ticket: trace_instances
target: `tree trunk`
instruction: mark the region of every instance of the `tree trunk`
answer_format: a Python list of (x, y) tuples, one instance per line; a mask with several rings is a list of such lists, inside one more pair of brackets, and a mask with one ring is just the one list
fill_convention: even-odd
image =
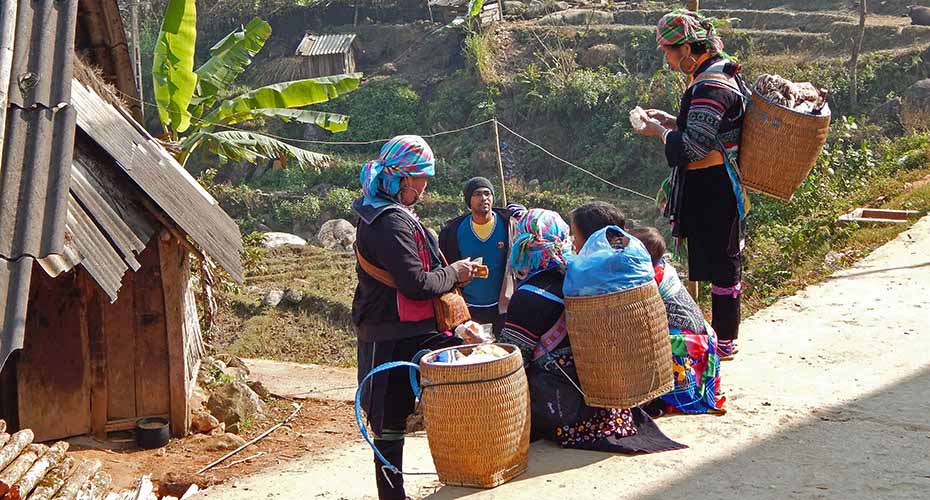
[(74, 467), (75, 461), (72, 457), (66, 457), (63, 461), (49, 472), (39, 483), (29, 497), (29, 500), (49, 500), (62, 488), (70, 473)]
[[(33, 433), (29, 428), (16, 433), (10, 437), (9, 441), (0, 451), (0, 470), (6, 469), (8, 465), (15, 461), (26, 448), (31, 444), (34, 437)], [(10, 484), (4, 484), (0, 483), (0, 495), (4, 494), (8, 491)]]
[(0, 474), (0, 490), (7, 492), (25, 475), (36, 461), (46, 453), (49, 447), (39, 444), (31, 444)]
[(850, 62), (850, 103), (851, 111), (854, 111), (858, 106), (858, 88), (857, 73), (858, 59), (861, 51), (865, 30), (865, 23), (867, 11), (867, 0), (859, 0), (859, 12), (860, 16), (859, 25), (859, 30), (857, 36), (857, 40), (854, 40), (852, 46), (852, 54)]
[(79, 492), (85, 483), (93, 477), (102, 468), (102, 463), (98, 460), (87, 460), (78, 465), (74, 473), (66, 482), (54, 500), (75, 500)]
[(53, 467), (57, 466), (64, 458), (69, 446), (67, 442), (59, 441), (52, 446), (45, 454), (40, 457), (16, 483), (5, 496), (4, 499), (15, 500), (24, 500), (30, 493)]
[(110, 475), (103, 471), (99, 471), (84, 484), (76, 497), (76, 500), (102, 500), (109, 490), (112, 483), (112, 479)]

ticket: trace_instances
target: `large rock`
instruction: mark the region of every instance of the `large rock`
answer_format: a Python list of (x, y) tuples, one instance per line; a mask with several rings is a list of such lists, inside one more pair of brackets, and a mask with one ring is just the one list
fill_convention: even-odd
[(523, 17), (527, 15), (528, 11), (528, 5), (520, 1), (508, 0), (503, 2), (504, 14), (508, 16)]
[(317, 235), (317, 239), (320, 245), (327, 249), (351, 252), (356, 239), (356, 229), (350, 222), (343, 219), (334, 219), (326, 222), (322, 225)]
[(304, 294), (302, 291), (293, 289), (287, 289), (284, 294), (284, 301), (292, 305), (298, 305), (302, 302), (304, 298)]
[(870, 112), (869, 117), (871, 123), (881, 128), (883, 134), (890, 137), (894, 137), (902, 135), (905, 131), (902, 122), (902, 101), (900, 97), (896, 97), (887, 101)]
[(615, 44), (608, 43), (595, 45), (583, 52), (579, 61), (582, 67), (589, 68), (594, 68), (611, 64), (616, 63), (620, 60), (622, 53), (621, 48)]
[(614, 18), (613, 13), (583, 9), (570, 9), (565, 11), (551, 13), (538, 20), (538, 24), (543, 25), (567, 25), (580, 26), (589, 24), (594, 25), (613, 24)]
[(206, 411), (198, 411), (192, 416), (191, 423), (191, 431), (195, 433), (201, 433), (208, 434), (215, 429), (220, 427), (220, 423), (218, 419)]
[(922, 6), (908, 6), (908, 14), (911, 19), (912, 25), (917, 25), (926, 26), (930, 25), (930, 8)]
[(234, 434), (228, 433), (210, 436), (201, 434), (193, 437), (190, 444), (202, 445), (206, 451), (210, 452), (225, 451), (232, 451), (247, 443), (244, 439)]
[(288, 245), (305, 246), (307, 241), (294, 234), (279, 232), (269, 232), (263, 234), (262, 241), (262, 245), (267, 248), (277, 248)]
[(282, 301), (284, 297), (284, 291), (275, 289), (273, 289), (268, 291), (265, 295), (262, 300), (263, 305), (270, 307), (277, 307)]
[(533, 0), (528, 4), (527, 17), (532, 18), (537, 18), (551, 13), (558, 12), (570, 9), (571, 5), (568, 3), (563, 1), (557, 2), (544, 2), (537, 0)]
[(917, 131), (930, 129), (930, 79), (925, 79), (917, 82), (910, 86), (904, 93), (901, 100), (901, 123), (906, 131)]
[(207, 410), (229, 429), (237, 428), (242, 422), (263, 417), (263, 405), (258, 395), (243, 382), (235, 381), (230, 383), (219, 385), (213, 388), (211, 396), (207, 403)]

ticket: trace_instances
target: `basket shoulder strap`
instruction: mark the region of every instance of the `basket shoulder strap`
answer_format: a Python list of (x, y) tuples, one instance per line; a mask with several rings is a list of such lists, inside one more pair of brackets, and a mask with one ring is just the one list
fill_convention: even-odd
[(702, 73), (692, 81), (689, 87), (693, 87), (700, 83), (708, 81), (713, 81), (724, 84), (738, 91), (739, 87), (734, 78), (724, 72), (706, 71)]
[(362, 255), (357, 244), (353, 245), (356, 257), (359, 264), (363, 271), (370, 276), (384, 285), (396, 289), (397, 287), (395, 282), (389, 273), (385, 270), (373, 264)]

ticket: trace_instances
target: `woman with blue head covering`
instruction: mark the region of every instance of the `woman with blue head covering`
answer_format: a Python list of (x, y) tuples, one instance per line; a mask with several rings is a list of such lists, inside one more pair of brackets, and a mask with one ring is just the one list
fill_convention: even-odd
[[(474, 277), (478, 266), (463, 260), (446, 266), (434, 235), (425, 228), (411, 208), (423, 196), (428, 178), (435, 175), (434, 155), (428, 144), (419, 136), (408, 135), (396, 137), (383, 146), (378, 158), (364, 165), (359, 173), (362, 195), (352, 206), (359, 216), (356, 245), (358, 283), (352, 306), (352, 317), (358, 333), (358, 376), (360, 383), (372, 368), (391, 361), (409, 361), (422, 349), (435, 349), (460, 344), (461, 340), (447, 332), (438, 332), (432, 300)], [(372, 376), (362, 388), (362, 404), (375, 437), (374, 444), (387, 460), (401, 470), (407, 416), (414, 411), (414, 399), (406, 370), (392, 370)], [(382, 470), (380, 461), (375, 457), (376, 480), (380, 500), (405, 499), (402, 475)]]
[(573, 257), (569, 227), (557, 212), (532, 208), (518, 223), (518, 234), (511, 252), (512, 266), (517, 274), (523, 278), (512, 297), (501, 341), (517, 345), (524, 356), (531, 397), (533, 439), (544, 438), (554, 441), (564, 447), (621, 453), (645, 453), (676, 449), (683, 446), (665, 437), (647, 414), (640, 409), (606, 409), (587, 406), (581, 393), (565, 322), (563, 286), (567, 261)]

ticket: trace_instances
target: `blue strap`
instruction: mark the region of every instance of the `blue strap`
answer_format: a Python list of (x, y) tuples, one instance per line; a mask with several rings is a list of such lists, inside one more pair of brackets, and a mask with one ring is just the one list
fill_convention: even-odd
[[(363, 379), (359, 384), (355, 396), (355, 410), (356, 422), (362, 436), (373, 450), (376, 456), (386, 469), (395, 474), (399, 474), (402, 472), (388, 461), (381, 453), (374, 444), (363, 421), (361, 409), (361, 396), (362, 390), (365, 384), (373, 375), (396, 368), (408, 367), (410, 374), (411, 385), (415, 395), (419, 397), (420, 388), (416, 383), (416, 373), (419, 369), (418, 365), (414, 363), (401, 361), (396, 361), (383, 364), (371, 370)], [(421, 356), (422, 350), (415, 358)]]
[(564, 305), (564, 300), (548, 291), (540, 288), (533, 285), (526, 284), (519, 287), (520, 290), (524, 290), (541, 296), (550, 300)]

